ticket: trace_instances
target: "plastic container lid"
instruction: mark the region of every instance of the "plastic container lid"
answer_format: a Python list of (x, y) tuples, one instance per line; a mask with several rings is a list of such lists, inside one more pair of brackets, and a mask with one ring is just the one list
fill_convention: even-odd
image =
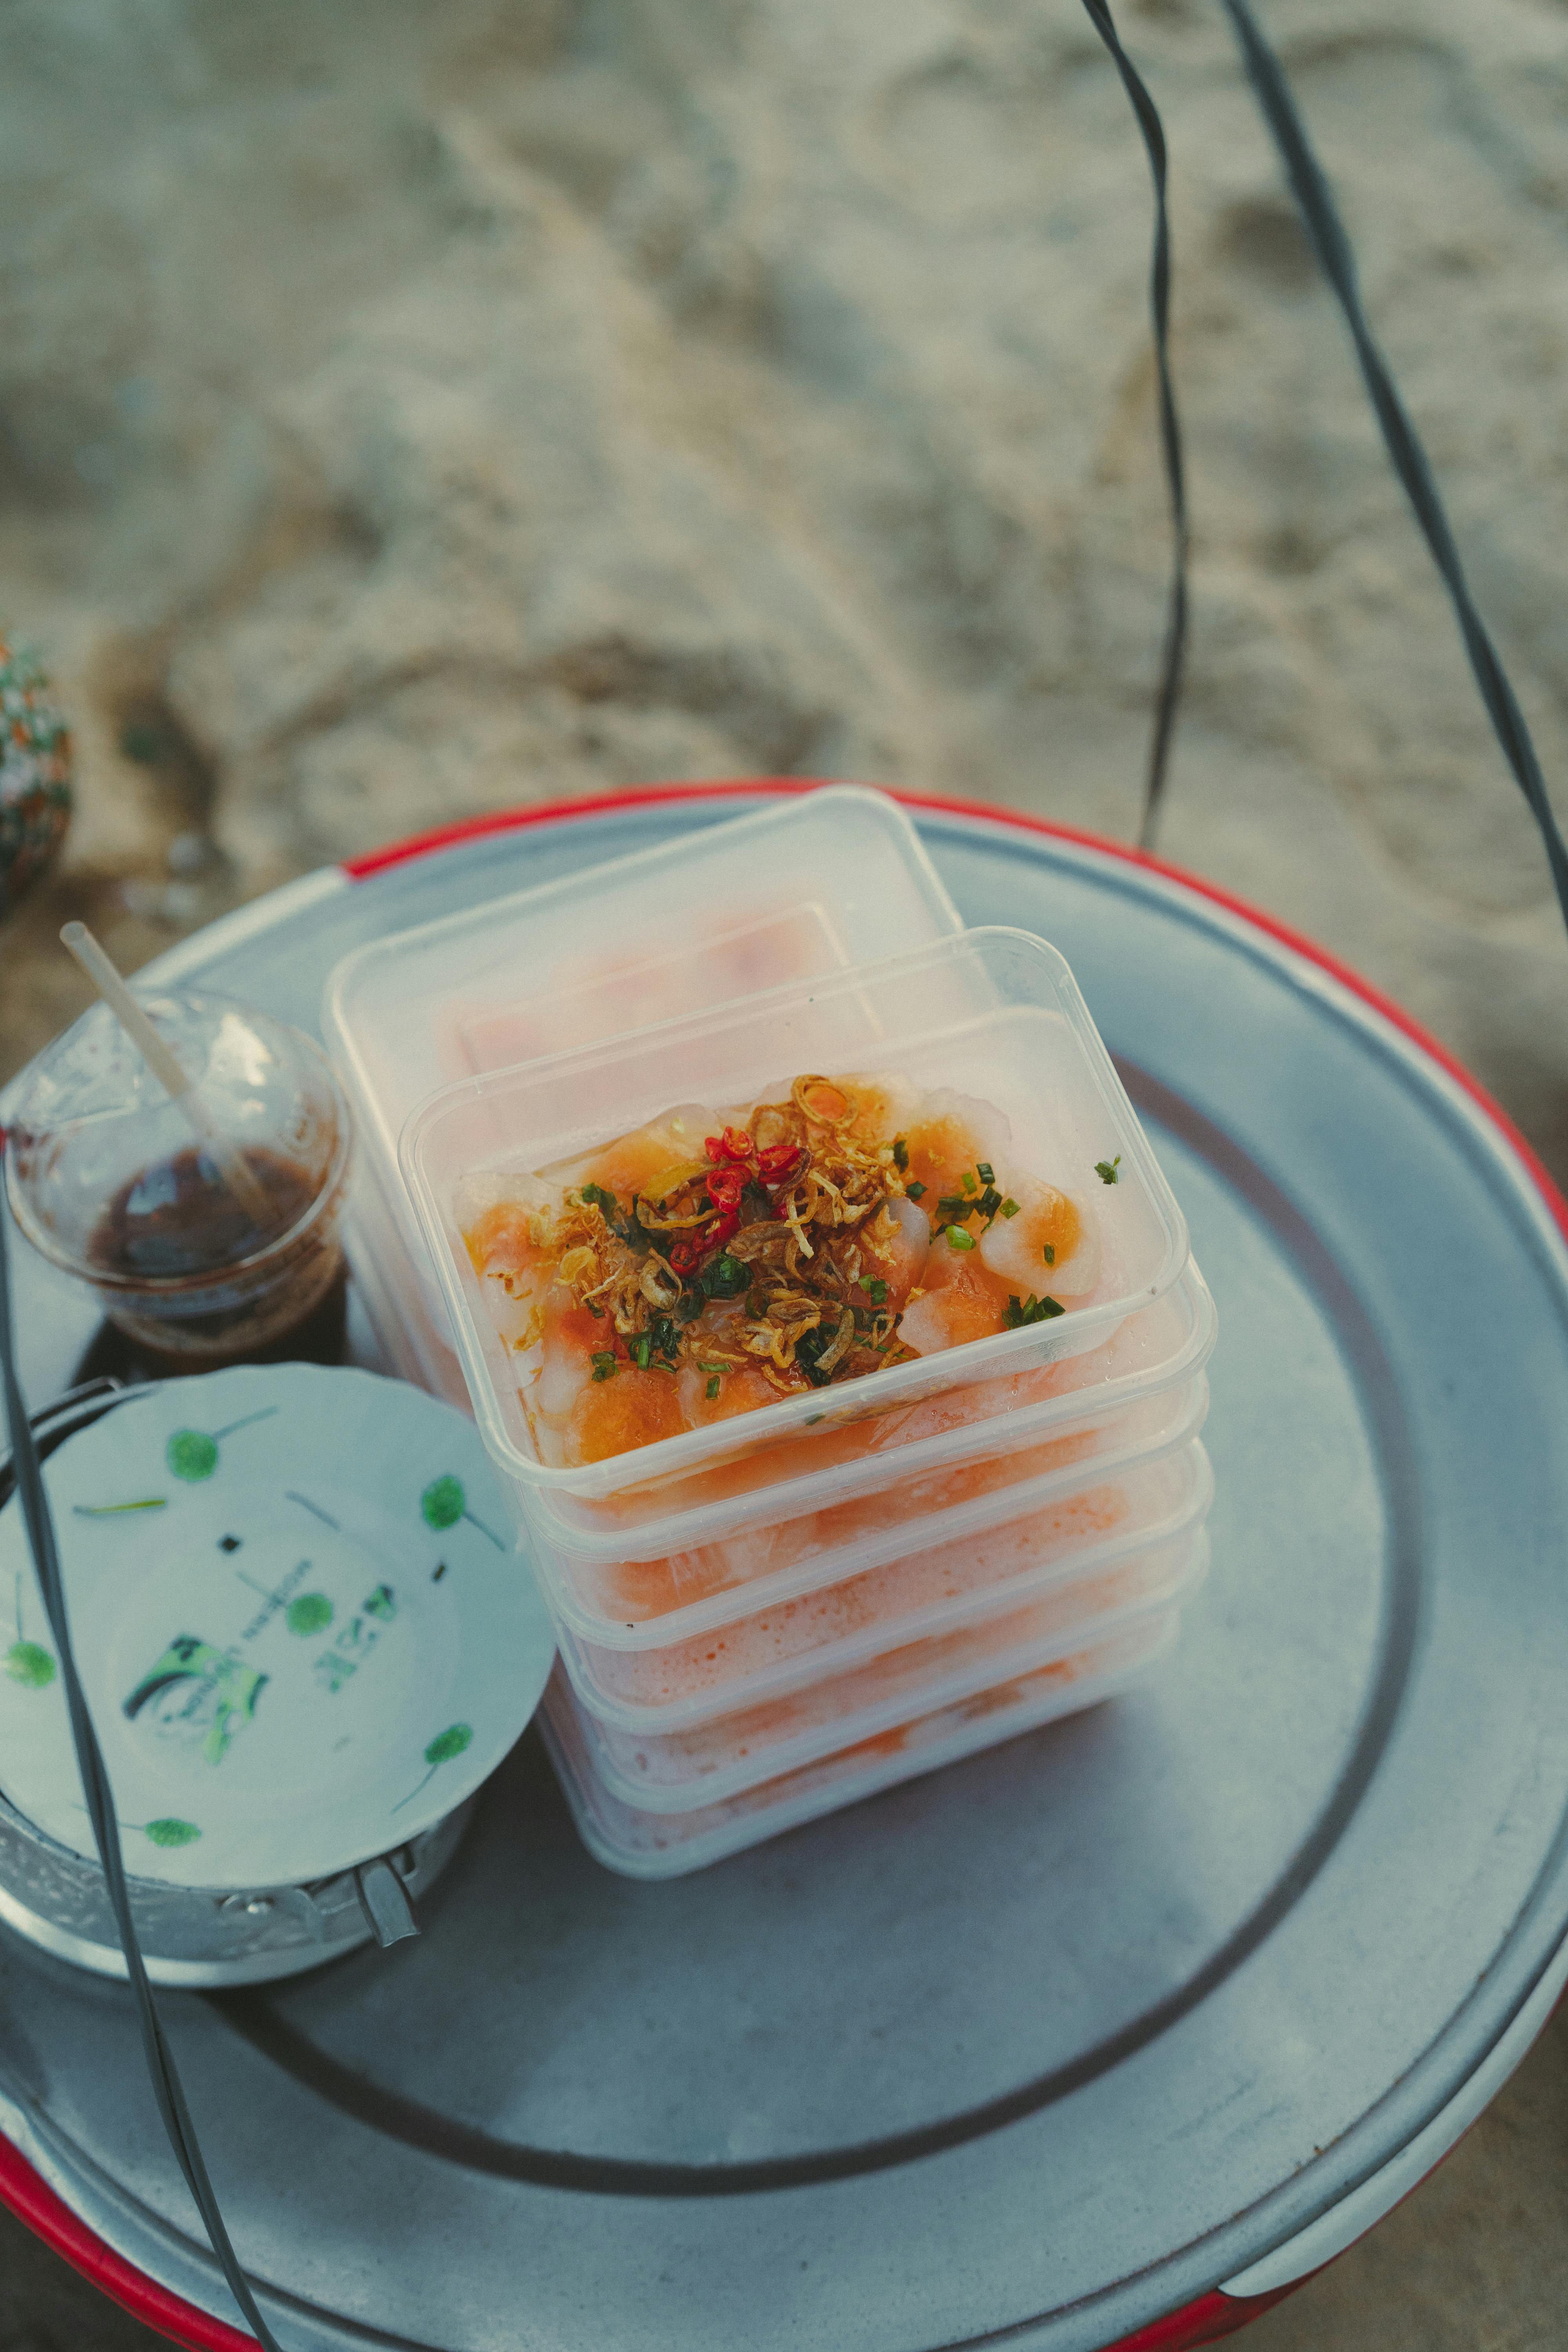
[[(972, 929), (895, 959), (785, 988), (617, 1040), (447, 1087), (410, 1116), (401, 1139), (400, 1160), (437, 1265), (482, 1434), (502, 1473), (526, 1486), (597, 1499), (730, 1460), (816, 1426), (838, 1427), (944, 1391), (1058, 1360), (1100, 1344), (1129, 1314), (1176, 1283), (1189, 1253), (1186, 1224), (1062, 957), (1045, 942), (1017, 929)], [(1093, 1206), (1100, 1223), (1105, 1270), (1089, 1300), (1051, 1321), (1029, 1325), (588, 1465), (558, 1466), (542, 1462), (519, 1397), (519, 1363), (499, 1337), (456, 1220), (453, 1198), (462, 1180), (481, 1171), (528, 1171), (569, 1161), (684, 1103), (720, 1108), (750, 1102), (799, 1071), (901, 1074), (924, 1089), (949, 1088), (1000, 1108), (1013, 1125), (1015, 1163)], [(1101, 1161), (1118, 1167), (1118, 1181), (1101, 1186), (1095, 1171)]]
[(626, 1805), (605, 1789), (594, 1769), (570, 1684), (559, 1662), (540, 1709), (539, 1726), (584, 1843), (597, 1860), (623, 1874), (647, 1879), (670, 1878), (703, 1867), (824, 1814), (1114, 1696), (1144, 1675), (1175, 1638), (1180, 1618), (1173, 1606), (1099, 1642), (1073, 1660), (1074, 1675), (1067, 1680), (1050, 1667), (1006, 1680), (783, 1775), (729, 1801), (674, 1813)]
[(425, 1279), (424, 1247), (403, 1193), (395, 1145), (406, 1113), (440, 1084), (585, 1045), (892, 953), (960, 929), (963, 922), (906, 814), (886, 795), (858, 786), (828, 787), (524, 892), (510, 894), (357, 948), (334, 967), (323, 993), (321, 1029), (357, 1115), (364, 1157), (362, 1181), (379, 1190)]
[(1191, 1257), (1173, 1290), (1125, 1319), (1100, 1346), (1052, 1363), (952, 1390), (889, 1412), (870, 1414), (838, 1430), (812, 1432), (721, 1466), (597, 1502), (506, 1482), (529, 1536), (570, 1559), (612, 1564), (720, 1543), (747, 1527), (772, 1525), (908, 1486), (936, 1470), (1004, 1455), (1112, 1420), (1127, 1407), (1187, 1384), (1213, 1353), (1217, 1327), (1215, 1302)]
[(702, 1723), (832, 1676), (889, 1648), (1007, 1611), (1021, 1600), (1115, 1576), (1133, 1557), (1190, 1533), (1204, 1520), (1213, 1497), (1212, 1472), (1202, 1445), (1191, 1441), (1180, 1450), (996, 1521), (987, 1528), (949, 1534), (794, 1600), (773, 1604), (708, 1633), (635, 1654), (609, 1649), (557, 1628), (560, 1651), (579, 1696), (599, 1722), (649, 1737)]
[(577, 1693), (579, 1725), (602, 1788), (624, 1802), (669, 1811), (692, 1811), (744, 1792), (765, 1780), (908, 1721), (910, 1715), (949, 1706), (1005, 1678), (1054, 1671), (1065, 1685), (1079, 1678), (1082, 1654), (1112, 1633), (1169, 1609), (1196, 1587), (1207, 1567), (1207, 1539), (1198, 1531), (1139, 1554), (1110, 1580), (1089, 1578), (1065, 1593), (1050, 1589), (999, 1615), (985, 1615), (882, 1652), (826, 1679), (679, 1732), (635, 1734), (600, 1722)]

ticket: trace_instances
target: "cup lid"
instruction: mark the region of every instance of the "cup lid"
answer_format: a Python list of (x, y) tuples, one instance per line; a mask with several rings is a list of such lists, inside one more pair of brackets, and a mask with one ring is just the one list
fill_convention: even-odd
[[(218, 1890), (308, 1884), (407, 1842), (462, 1803), (500, 1761), (529, 1720), (551, 1668), (554, 1636), (473, 1425), (453, 1409), (405, 1385), (356, 1370), (290, 1366), (237, 1369), (140, 1389), (53, 1454), (45, 1466), (81, 1678), (113, 1788), (127, 1867), (134, 1876)], [(0, 1790), (30, 1822), (69, 1851), (94, 1858), (57, 1657), (16, 1500), (0, 1512)]]

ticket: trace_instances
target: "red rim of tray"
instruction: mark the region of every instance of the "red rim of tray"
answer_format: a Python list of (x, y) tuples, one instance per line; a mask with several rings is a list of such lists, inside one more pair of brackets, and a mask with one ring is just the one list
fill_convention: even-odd
[[(1223, 887), (1141, 849), (1054, 821), (949, 796), (891, 789), (888, 794), (905, 807), (1063, 841), (1143, 869), (1215, 905), (1331, 975), (1440, 1067), (1501, 1135), (1530, 1177), (1563, 1234), (1568, 1240), (1568, 1202), (1519, 1129), (1463, 1065), (1405, 1010), (1319, 944)], [(190, 2352), (254, 2352), (256, 2340), (161, 2286), (102, 2241), (0, 2134), (0, 2201), (52, 2250), (135, 2316)], [(485, 837), (563, 821), (682, 802), (801, 794), (823, 788), (826, 779), (779, 778), (657, 785), (556, 801), (481, 815), (431, 829), (342, 863), (341, 870), (351, 882), (364, 880), (418, 858)], [(1305, 2282), (1304, 2278), (1258, 2298), (1233, 2296), (1217, 2288), (1107, 2347), (1107, 2352), (1193, 2352), (1240, 2329)]]

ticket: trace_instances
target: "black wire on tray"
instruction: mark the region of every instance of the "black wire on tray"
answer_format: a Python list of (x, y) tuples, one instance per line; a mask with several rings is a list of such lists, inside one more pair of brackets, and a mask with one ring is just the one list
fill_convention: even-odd
[(1167, 153), (1162, 120), (1148, 89), (1121, 44), (1107, 0), (1082, 0), (1087, 13), (1113, 59), (1142, 131), (1154, 187), (1155, 220), (1150, 285), (1163, 453), (1173, 528), (1173, 556), (1165, 634), (1138, 845), (1152, 848), (1163, 792), (1183, 683), (1188, 625), (1188, 572), (1190, 546), (1182, 437), (1169, 356), (1171, 251), (1167, 202)]
[(1426, 453), (1363, 312), (1353, 251), (1279, 60), (1258, 25), (1248, 0), (1222, 0), (1234, 28), (1258, 100), (1282, 162), (1320, 264), (1344, 313), (1386, 449), (1450, 599), (1480, 696), (1500, 746), (1541, 831), (1564, 921), (1568, 924), (1568, 850), (1549, 798), (1535, 747), (1509, 677), (1472, 599), (1456, 541)]
[[(1541, 832), (1564, 922), (1568, 925), (1568, 847), (1551, 803), (1530, 730), (1500, 657), (1474, 603), (1452, 529), (1425, 448), (1363, 310), (1353, 250), (1279, 63), (1256, 20), (1249, 0), (1221, 0), (1233, 26), (1259, 106), (1284, 166), (1321, 268), (1345, 317), (1386, 450), (1451, 602), (1477, 686), (1501, 749)], [(1144, 84), (1120, 42), (1107, 0), (1082, 0), (1086, 12), (1114, 60), (1142, 132), (1154, 184), (1156, 214), (1151, 289), (1163, 451), (1173, 521), (1173, 556), (1163, 655), (1139, 842), (1151, 848), (1159, 815), (1183, 679), (1187, 631), (1189, 536), (1181, 435), (1169, 359), (1170, 243), (1167, 202), (1167, 156), (1161, 118)]]
[(18, 1499), (59, 1662), (84, 1796), (131, 1982), (153, 2092), (171, 2142), (228, 2285), (263, 2352), (281, 2351), (259, 2313), (223, 2220), (190, 2116), (173, 2052), (166, 2041), (144, 1967), (130, 1905), (113, 1795), (76, 1665), (55, 1533), (37, 1448), (21, 1391), (15, 1344), (5, 1213), (0, 1206), (0, 1370)]

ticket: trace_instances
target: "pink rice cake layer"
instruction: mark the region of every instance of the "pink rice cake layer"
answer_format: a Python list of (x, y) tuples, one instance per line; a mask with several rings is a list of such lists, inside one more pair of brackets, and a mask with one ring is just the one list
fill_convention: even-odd
[(914, 1612), (989, 1589), (1058, 1558), (1065, 1564), (1087, 1548), (1160, 1524), (1179, 1507), (1192, 1483), (1191, 1465), (1184, 1453), (1131, 1469), (1115, 1478), (1077, 1491), (1036, 1512), (980, 1533), (924, 1547), (813, 1592), (773, 1605), (727, 1625), (655, 1649), (630, 1651), (579, 1640), (577, 1645), (588, 1680), (605, 1697), (640, 1706), (666, 1706), (727, 1687), (842, 1641), (879, 1622), (895, 1625)]
[(543, 1706), (546, 1727), (562, 1756), (593, 1843), (605, 1859), (638, 1872), (652, 1859), (691, 1849), (690, 1860), (670, 1863), (647, 1874), (668, 1874), (692, 1868), (938, 1766), (998, 1743), (1120, 1690), (1151, 1666), (1170, 1643), (1177, 1626), (1176, 1612), (1159, 1612), (1065, 1658), (1004, 1679), (717, 1802), (671, 1813), (624, 1803), (599, 1782), (584, 1748), (580, 1714), (559, 1663)]
[[(1113, 1569), (1035, 1598), (1022, 1607), (901, 1644), (817, 1683), (680, 1731), (642, 1737), (595, 1719), (591, 1730), (607, 1763), (623, 1781), (670, 1792), (765, 1760), (768, 1750), (893, 1703), (915, 1705), (934, 1686), (970, 1676), (983, 1687), (988, 1664), (1026, 1653), (1036, 1655), (1056, 1639), (1077, 1644), (1095, 1626), (1168, 1600), (1185, 1581), (1201, 1538), (1189, 1536), (1159, 1546)], [(1072, 1658), (1056, 1663), (1069, 1680), (1083, 1652), (1075, 1649)], [(1037, 1672), (1056, 1671), (1049, 1661), (1041, 1661)]]
[[(979, 1433), (970, 1457), (985, 1455), (984, 1426), (1008, 1413), (1163, 1367), (1182, 1342), (1184, 1320), (1191, 1309), (1173, 1294), (1129, 1317), (1100, 1345), (1014, 1373), (970, 1382), (956, 1376), (952, 1386), (908, 1404), (877, 1405), (874, 1382), (858, 1384), (863, 1395), (847, 1391), (856, 1415), (833, 1427), (788, 1439), (768, 1438), (706, 1470), (640, 1483), (603, 1500), (562, 1496), (556, 1505), (565, 1517), (599, 1535), (639, 1521), (729, 1501), (776, 1484), (848, 1464), (878, 1465), (868, 1484), (882, 1484), (898, 1475), (893, 1456), (901, 1447), (971, 1428)], [(1005, 1450), (1012, 1442), (1005, 1430), (998, 1430), (993, 1453)]]
[[(616, 1563), (583, 1562), (556, 1552), (553, 1559), (586, 1612), (626, 1625), (648, 1622), (710, 1597), (803, 1566), (810, 1560), (897, 1527), (976, 1501), (1079, 1463), (1089, 1464), (1113, 1446), (1124, 1454), (1156, 1445), (1185, 1408), (1185, 1396), (1168, 1393), (1136, 1401), (1103, 1425), (1016, 1447), (1005, 1455), (932, 1469), (901, 1483), (774, 1524), (749, 1528), (726, 1539), (649, 1559)], [(1108, 1510), (1112, 1488), (1099, 1489)]]

